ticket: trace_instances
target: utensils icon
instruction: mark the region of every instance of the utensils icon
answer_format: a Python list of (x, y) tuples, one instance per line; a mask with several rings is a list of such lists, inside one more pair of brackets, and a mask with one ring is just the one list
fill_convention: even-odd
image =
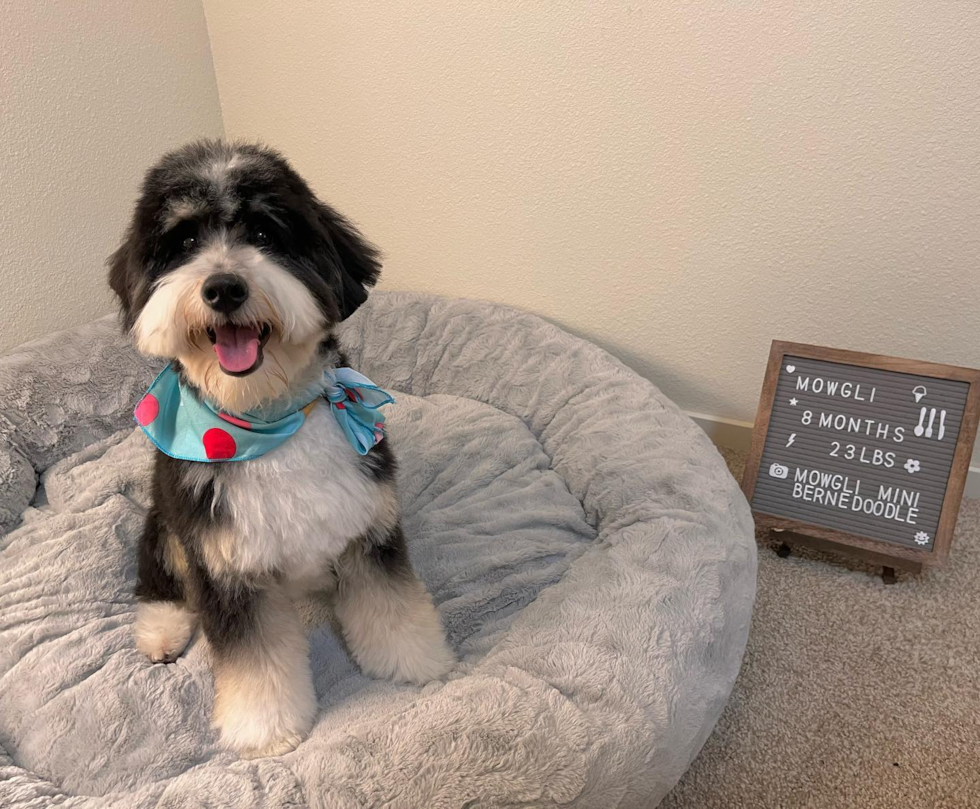
[(912, 392), (915, 398), (915, 402), (919, 403), (922, 398), (927, 395), (927, 390), (925, 386), (919, 385), (914, 388)]
[(920, 415), (918, 423), (914, 429), (914, 435), (917, 437), (921, 437), (924, 432), (924, 424), (926, 413), (928, 409), (927, 407), (922, 407), (920, 411)]
[[(919, 420), (913, 431), (916, 437), (920, 437), (924, 436), (928, 439), (933, 437), (933, 428), (936, 418), (937, 412), (937, 408), (921, 407)], [(939, 411), (939, 424), (937, 436), (937, 440), (942, 441), (945, 435), (945, 426), (946, 410)], [(928, 423), (926, 425), (926, 417), (927, 411), (929, 415)]]

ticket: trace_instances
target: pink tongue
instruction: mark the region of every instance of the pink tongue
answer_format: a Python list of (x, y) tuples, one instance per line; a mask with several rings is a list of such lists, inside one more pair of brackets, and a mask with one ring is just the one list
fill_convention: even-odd
[(236, 373), (249, 370), (256, 362), (259, 348), (259, 330), (255, 327), (243, 327), (231, 325), (215, 326), (216, 340), (214, 346), (220, 365), (224, 370)]

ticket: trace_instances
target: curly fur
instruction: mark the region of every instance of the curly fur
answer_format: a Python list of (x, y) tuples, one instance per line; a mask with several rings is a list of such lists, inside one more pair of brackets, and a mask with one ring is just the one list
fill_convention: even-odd
[[(362, 458), (350, 446), (327, 408), (316, 408), (291, 440), (260, 458), (236, 464), (186, 462), (157, 453), (153, 484), (154, 502), (144, 527), (136, 592), (141, 601), (136, 624), (137, 646), (155, 662), (172, 662), (187, 645), (198, 620), (213, 650), (217, 694), (214, 718), (226, 743), (245, 756), (277, 755), (294, 748), (311, 729), (316, 709), (306, 642), (292, 597), (337, 586), (337, 614), (353, 655), (368, 673), (419, 684), (447, 673), (454, 660), (430, 597), (409, 564), (394, 485), (395, 460), (386, 440)], [(330, 368), (347, 364), (333, 336), (334, 327), (363, 303), (380, 270), (377, 253), (350, 223), (321, 201), (280, 155), (264, 147), (208, 141), (192, 144), (165, 156), (147, 175), (126, 238), (110, 260), (109, 282), (120, 299), (124, 324), (142, 353), (170, 358), (187, 386), (232, 415), (288, 400)], [(257, 361), (245, 371), (226, 372), (213, 345), (215, 328), (244, 328), (263, 334)], [(232, 277), (248, 295), (242, 302), (218, 304), (205, 295), (206, 284), (217, 277)]]

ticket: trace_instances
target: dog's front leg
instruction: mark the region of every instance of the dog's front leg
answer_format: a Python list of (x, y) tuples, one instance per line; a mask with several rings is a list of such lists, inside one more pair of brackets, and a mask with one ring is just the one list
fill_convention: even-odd
[(397, 524), (391, 530), (370, 530), (365, 541), (353, 543), (335, 565), (338, 582), (335, 610), (352, 654), (364, 672), (371, 676), (422, 684), (443, 676), (451, 669), (455, 660), (431, 597), (411, 567), (401, 526)]
[(225, 744), (247, 758), (281, 755), (295, 748), (311, 729), (317, 708), (304, 628), (291, 601), (277, 584), (257, 588), (241, 581), (213, 580), (204, 573), (206, 581), (202, 589), (202, 625), (213, 651), (216, 692), (214, 720)]

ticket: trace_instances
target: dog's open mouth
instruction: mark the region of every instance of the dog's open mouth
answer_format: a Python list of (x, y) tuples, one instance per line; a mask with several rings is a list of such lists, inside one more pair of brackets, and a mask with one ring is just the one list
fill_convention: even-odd
[(271, 333), (271, 326), (267, 323), (256, 325), (237, 325), (229, 323), (206, 328), (206, 332), (212, 344), (222, 371), (230, 376), (246, 376), (259, 368), (263, 360), (263, 349)]

